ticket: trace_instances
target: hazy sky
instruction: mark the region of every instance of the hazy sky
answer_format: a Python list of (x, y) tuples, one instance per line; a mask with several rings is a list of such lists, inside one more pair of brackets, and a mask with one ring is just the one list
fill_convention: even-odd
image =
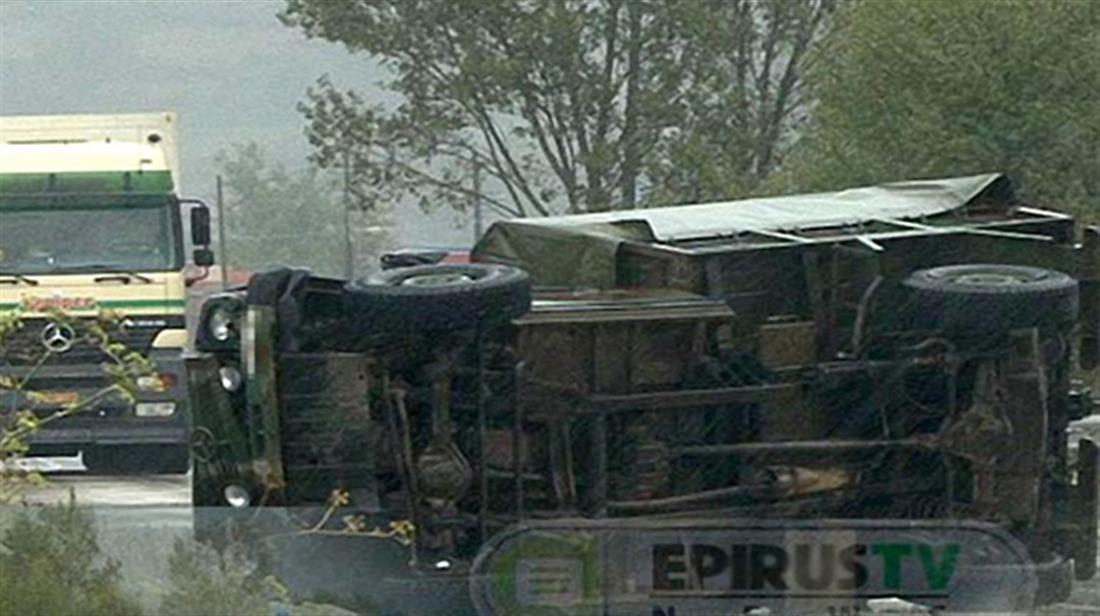
[[(293, 167), (301, 164), (308, 152), (301, 117), (294, 108), (310, 85), (325, 72), (341, 87), (354, 87), (370, 95), (382, 96), (374, 85), (385, 74), (363, 57), (350, 55), (338, 44), (306, 39), (299, 31), (283, 26), (275, 16), (284, 3), (277, 0), (211, 1), (0, 0), (0, 114), (103, 113), (173, 110), (180, 114), (182, 184), (186, 195), (212, 199), (217, 153), (238, 142), (255, 141), (263, 145), (271, 156)], [(468, 239), (470, 231), (453, 229), (453, 215), (436, 216), (429, 222), (411, 210), (400, 216), (398, 233), (406, 244), (458, 244)]]

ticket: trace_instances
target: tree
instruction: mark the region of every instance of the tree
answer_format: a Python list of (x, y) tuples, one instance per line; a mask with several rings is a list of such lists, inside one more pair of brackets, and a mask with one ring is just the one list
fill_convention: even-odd
[(281, 19), (310, 36), (337, 42), (387, 67), (395, 78), (385, 86), (401, 98), (398, 104), (385, 107), (321, 78), (302, 106), (315, 162), (325, 168), (350, 167), (357, 205), (363, 208), (413, 195), (424, 207), (439, 204), (462, 209), (478, 198), (507, 217), (626, 208), (661, 202), (725, 197), (752, 189), (779, 164), (804, 107), (799, 78), (808, 51), (823, 30), (835, 0), (732, 0), (725, 2), (685, 2), (677, 0), (496, 0), (481, 2), (434, 0), (362, 0), (355, 2), (288, 0)]
[(1017, 181), (1026, 200), (1043, 206), (1073, 209), (1096, 221), (1100, 213), (1100, 3), (1085, 1), (969, 0), (965, 2), (860, 2), (837, 14), (832, 30), (815, 52), (815, 64), (807, 79), (818, 101), (811, 130), (790, 158), (778, 189), (828, 189), (910, 178), (954, 176), (1003, 170)]
[[(289, 173), (282, 165), (270, 162), (262, 148), (253, 142), (235, 146), (231, 153), (223, 153), (219, 158), (227, 189), (226, 203), (227, 251), (232, 265), (255, 271), (286, 265), (307, 267), (317, 274), (343, 275), (345, 264), (344, 217), (342, 187), (339, 179), (313, 166)], [(351, 235), (357, 271), (362, 272), (386, 240), (379, 227), (379, 221), (384, 212), (374, 210), (370, 215), (350, 217)]]

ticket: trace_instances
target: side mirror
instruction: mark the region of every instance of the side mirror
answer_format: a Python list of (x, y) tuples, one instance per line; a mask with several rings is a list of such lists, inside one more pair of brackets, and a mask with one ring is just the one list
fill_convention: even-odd
[(208, 248), (198, 248), (193, 251), (193, 261), (196, 266), (203, 267), (211, 267), (215, 262), (214, 252)]
[(205, 246), (209, 245), (211, 241), (210, 224), (210, 216), (209, 209), (204, 206), (199, 206), (192, 209), (190, 215), (191, 233), (192, 243), (197, 246)]

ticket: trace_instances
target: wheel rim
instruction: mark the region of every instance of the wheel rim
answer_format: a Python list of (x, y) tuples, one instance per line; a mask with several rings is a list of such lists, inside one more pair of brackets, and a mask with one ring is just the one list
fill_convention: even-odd
[(963, 284), (979, 286), (1017, 286), (1031, 282), (1036, 278), (1033, 276), (1026, 276), (1019, 274), (992, 272), (976, 272), (958, 275), (955, 279), (955, 282)]
[(414, 275), (404, 279), (400, 283), (401, 286), (447, 286), (466, 283), (475, 281), (473, 277), (463, 273), (435, 273), (433, 274), (426, 274)]

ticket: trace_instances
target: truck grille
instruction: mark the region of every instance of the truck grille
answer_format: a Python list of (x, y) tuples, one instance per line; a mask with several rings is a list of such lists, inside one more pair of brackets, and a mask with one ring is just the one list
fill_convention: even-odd
[[(46, 351), (43, 341), (43, 333), (50, 321), (43, 319), (25, 319), (21, 328), (8, 334), (0, 345), (0, 363), (11, 366), (30, 366), (40, 361)], [(125, 330), (112, 333), (111, 339), (126, 345), (129, 350), (147, 354), (156, 335), (165, 327), (183, 327), (183, 317), (173, 317), (167, 319), (161, 318), (167, 325), (154, 327), (132, 327)], [(76, 336), (70, 349), (59, 353), (47, 361), (52, 365), (97, 364), (108, 360), (105, 354), (84, 339), (84, 334), (77, 325)]]

